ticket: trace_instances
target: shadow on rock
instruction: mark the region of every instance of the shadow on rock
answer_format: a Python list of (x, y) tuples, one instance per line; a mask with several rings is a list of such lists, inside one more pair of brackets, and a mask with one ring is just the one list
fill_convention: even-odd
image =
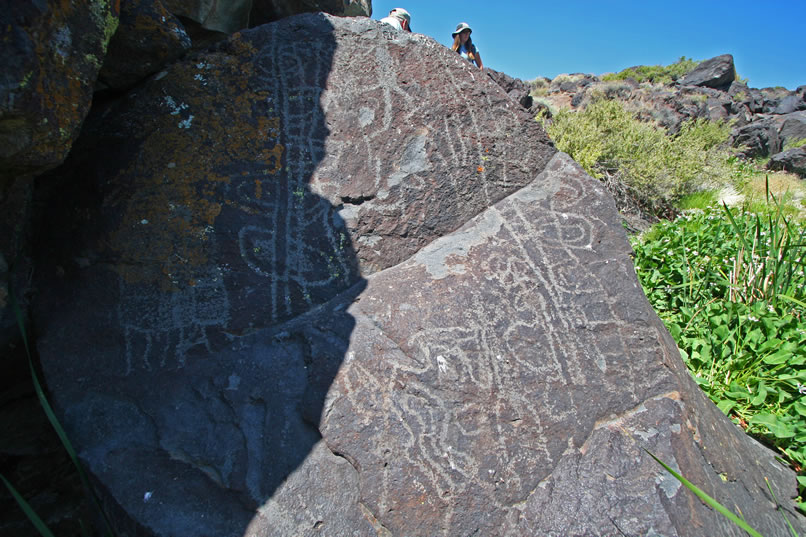
[(242, 535), (255, 513), (310, 453), (320, 439), (317, 427), (326, 391), (343, 358), (355, 322), (344, 309), (364, 287), (350, 237), (336, 208), (309, 188), (310, 178), (322, 158), (328, 132), (320, 106), (335, 47), (331, 25), (326, 17), (311, 15), (304, 32), (287, 21), (240, 34), (193, 60), (177, 64), (114, 103), (96, 105), (67, 163), (39, 181), (38, 267), (35, 320), (42, 363), (55, 403), (87, 466), (104, 490), (120, 529), (136, 535)]

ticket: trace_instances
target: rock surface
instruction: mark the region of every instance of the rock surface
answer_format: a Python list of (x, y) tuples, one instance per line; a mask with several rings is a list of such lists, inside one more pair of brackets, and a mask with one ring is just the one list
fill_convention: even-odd
[(772, 119), (756, 121), (738, 129), (733, 134), (733, 145), (742, 149), (742, 154), (747, 157), (761, 157), (778, 153), (781, 149), (782, 145), (778, 132), (779, 128)]
[(724, 54), (702, 62), (694, 69), (682, 78), (680, 85), (686, 85), (703, 86), (718, 89), (727, 90), (736, 77), (736, 72), (734, 64), (733, 56), (729, 54)]
[(805, 524), (787, 502), (795, 493), (795, 475), (731, 423), (696, 387), (637, 282), (614, 204), (601, 186), (552, 146), (535, 121), (489, 79), (430, 38), (393, 30), (375, 21), (304, 14), (238, 34), (203, 56), (175, 65), (111, 106), (95, 111), (67, 163), (44, 179), (38, 256), (36, 320), (40, 358), (60, 416), (109, 503), (119, 506), (115, 522), (132, 535), (166, 536), (411, 535), (741, 535), (739, 530), (689, 495), (641, 450), (649, 449), (770, 535), (786, 531), (766, 489), (766, 476), (799, 531)]
[(777, 154), (772, 157), (766, 166), (772, 170), (784, 170), (798, 175), (802, 178), (806, 178), (806, 147), (798, 147)]
[(99, 86), (119, 90), (128, 88), (143, 80), (184, 55), (192, 46), (191, 40), (182, 23), (163, 6), (159, 0), (128, 0), (122, 4), (119, 26), (110, 42), (103, 66), (99, 74)]
[(19, 344), (19, 330), (7, 291), (11, 283), (25, 316), (32, 264), (29, 255), (31, 201), (34, 189), (33, 176), (61, 164), (78, 135), (83, 121), (89, 110), (95, 83), (108, 42), (118, 23), (119, 3), (114, 0), (88, 2), (62, 2), (44, 0), (35, 2), (5, 2), (0, 12), (3, 71), (0, 86), (0, 231), (0, 339), (0, 355), (10, 355), (13, 345)]
[(118, 24), (119, 3), (112, 0), (79, 3), (44, 0), (39, 2), (9, 2), (0, 13), (0, 26), (3, 30), (3, 81), (0, 85), (0, 194), (18, 176), (39, 173), (61, 163), (79, 132), (81, 124), (89, 109), (96, 77), (103, 61), (107, 45)]
[(776, 117), (776, 123), (779, 129), (779, 134), (782, 141), (782, 145), (792, 144), (799, 141), (806, 139), (806, 110), (792, 113)]
[(324, 12), (339, 16), (364, 16), (368, 17), (372, 15), (372, 9), (371, 0), (252, 0), (252, 5), (250, 17), (250, 26), (253, 27), (280, 19), (285, 17), (308, 12)]

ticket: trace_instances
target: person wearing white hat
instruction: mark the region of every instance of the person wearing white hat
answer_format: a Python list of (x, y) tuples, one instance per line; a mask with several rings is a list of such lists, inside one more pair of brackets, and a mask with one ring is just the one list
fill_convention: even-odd
[(411, 32), (411, 16), (404, 8), (393, 8), (387, 17), (380, 19), (380, 21), (389, 25), (399, 30), (403, 30)]
[(454, 41), (451, 49), (456, 52), (469, 61), (476, 64), (479, 69), (483, 69), (482, 61), (479, 53), (472, 41), (470, 35), (473, 31), (467, 23), (463, 22), (457, 25), (456, 29), (452, 34)]

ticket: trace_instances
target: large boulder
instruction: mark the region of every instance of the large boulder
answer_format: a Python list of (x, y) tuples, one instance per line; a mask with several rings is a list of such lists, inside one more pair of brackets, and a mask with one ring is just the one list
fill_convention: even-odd
[(702, 62), (679, 81), (680, 85), (686, 85), (703, 86), (723, 90), (727, 90), (736, 77), (736, 73), (733, 56), (729, 54), (724, 54)]
[(806, 147), (798, 147), (773, 155), (767, 165), (767, 168), (773, 170), (784, 170), (798, 175), (802, 178), (806, 178)]
[(252, 27), (292, 15), (310, 12), (324, 12), (339, 16), (364, 16), (368, 17), (372, 15), (372, 9), (371, 0), (253, 0), (250, 18), (250, 23)]
[(789, 95), (781, 100), (773, 112), (776, 114), (788, 114), (799, 111), (806, 110), (806, 97), (794, 93)]
[(372, 12), (371, 0), (230, 0), (223, 2), (204, 0), (150, 0), (156, 3), (161, 1), (171, 13), (181, 18), (186, 30), (190, 34), (195, 49), (204, 48), (236, 31), (257, 26), (297, 14), (313, 12), (324, 12), (339, 16), (371, 16)]
[(3, 74), (0, 86), (0, 196), (15, 177), (38, 173), (60, 164), (69, 150), (89, 109), (98, 72), (104, 60), (107, 45), (118, 25), (119, 3), (114, 1), (80, 2), (66, 2), (44, 0), (37, 2), (7, 2), (0, 12), (0, 24), (3, 30)]
[(749, 158), (764, 157), (777, 153), (781, 150), (782, 144), (778, 132), (779, 127), (774, 120), (768, 118), (756, 121), (734, 130), (732, 134), (732, 146), (740, 148), (742, 155)]
[(798, 142), (806, 138), (806, 111), (798, 111), (775, 118), (775, 123), (778, 128), (778, 133), (781, 140), (782, 146)]
[(533, 115), (537, 113), (537, 108), (530, 93), (531, 88), (527, 82), (504, 73), (485, 67), (484, 72), (508, 94), (510, 98), (519, 104)]
[(63, 161), (79, 133), (83, 121), (89, 110), (96, 78), (104, 58), (108, 42), (117, 27), (119, 3), (115, 1), (65, 2), (44, 0), (35, 2), (5, 2), (0, 12), (3, 70), (0, 79), (0, 231), (0, 349), (0, 354), (7, 357), (21, 342), (17, 322), (7, 290), (10, 284), (25, 316), (32, 266), (29, 255), (29, 220), (35, 175), (58, 165)]
[(119, 90), (129, 88), (184, 55), (192, 46), (191, 40), (182, 23), (163, 6), (160, 0), (127, 0), (121, 4), (120, 24), (117, 31), (111, 39), (103, 66), (99, 74), (99, 87)]
[(44, 180), (35, 315), (41, 361), (59, 415), (115, 514), (115, 523), (130, 533), (153, 536), (424, 535), (742, 535), (740, 531), (693, 497), (643, 452), (649, 449), (771, 536), (786, 531), (767, 490), (766, 478), (798, 530), (806, 528), (788, 500), (796, 493), (795, 476), (767, 450), (743, 434), (698, 390), (640, 289), (614, 203), (602, 186), (554, 148), (536, 122), (489, 79), (430, 38), (399, 32), (370, 19), (342, 19), (319, 14), (293, 17), (238, 34), (202, 56), (178, 64), (92, 117), (68, 163)]
[(248, 27), (251, 8), (254, 0), (231, 0), (223, 2), (204, 0), (149, 0), (155, 4), (161, 2), (170, 13), (192, 23), (205, 30), (223, 34), (229, 34)]

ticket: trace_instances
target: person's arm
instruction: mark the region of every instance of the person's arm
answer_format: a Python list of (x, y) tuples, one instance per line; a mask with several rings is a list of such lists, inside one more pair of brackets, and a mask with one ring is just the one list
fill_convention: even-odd
[(475, 62), (479, 68), (479, 69), (483, 69), (482, 59), (481, 59), (480, 55), (477, 50), (474, 55), (475, 57)]

